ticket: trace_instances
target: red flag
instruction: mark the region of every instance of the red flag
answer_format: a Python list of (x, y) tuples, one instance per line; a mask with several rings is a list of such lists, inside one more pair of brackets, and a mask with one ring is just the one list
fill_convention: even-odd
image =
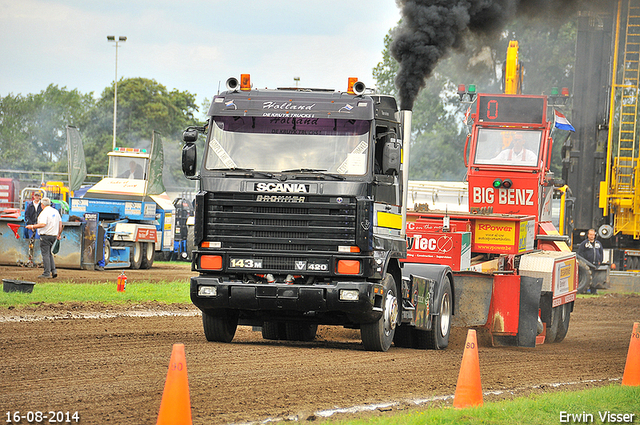
[(7, 223), (8, 227), (12, 230), (17, 240), (18, 239), (20, 238), (18, 231), (20, 227), (20, 225), (19, 224)]

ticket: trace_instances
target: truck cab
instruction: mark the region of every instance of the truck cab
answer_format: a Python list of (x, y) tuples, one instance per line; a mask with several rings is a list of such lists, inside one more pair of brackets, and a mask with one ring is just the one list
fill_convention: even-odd
[(164, 193), (153, 195), (148, 194), (149, 179), (148, 174), (150, 153), (145, 149), (118, 147), (108, 153), (109, 159), (108, 175), (86, 191), (83, 197), (72, 198), (71, 203), (70, 214), (84, 218), (90, 231), (95, 234), (95, 258), (86, 260), (88, 269), (93, 262), (99, 267), (145, 269), (152, 267), (157, 252), (172, 252), (174, 237), (174, 207), (169, 197)]
[[(213, 98), (206, 127), (187, 129), (184, 134), (183, 167), (186, 176), (200, 180), (200, 190), (195, 199), (195, 248), (191, 265), (200, 275), (191, 279), (191, 300), (202, 311), (205, 334), (210, 341), (231, 342), (238, 324), (260, 326), (266, 339), (313, 339), (318, 324), (331, 324), (360, 329), (366, 349), (384, 351), (391, 345), (402, 308), (400, 260), (407, 254), (404, 233), (407, 160), (401, 161), (402, 147), (408, 148), (395, 98), (368, 93), (363, 84), (357, 81), (347, 92), (307, 89), (255, 90), (247, 83), (244, 75), (241, 82), (232, 77), (227, 83), (227, 90)], [(199, 132), (206, 132), (205, 154), (200, 171), (196, 176), (196, 140)]]

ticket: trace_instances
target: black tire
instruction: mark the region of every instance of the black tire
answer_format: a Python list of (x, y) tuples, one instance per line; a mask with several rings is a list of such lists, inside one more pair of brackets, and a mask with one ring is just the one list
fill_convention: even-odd
[(214, 314), (202, 311), (203, 326), (206, 339), (211, 342), (223, 342), (228, 343), (233, 340), (238, 324), (238, 316), (236, 312), (222, 310)]
[(109, 239), (104, 241), (103, 250), (104, 259), (105, 267), (108, 263), (109, 265), (109, 260), (111, 253), (111, 248)]
[(577, 292), (580, 294), (586, 294), (591, 286), (592, 281), (592, 277), (591, 270), (584, 261), (578, 259), (578, 285)]
[(433, 317), (432, 328), (427, 334), (426, 348), (438, 350), (446, 348), (448, 345), (450, 335), (453, 309), (453, 305), (451, 284), (449, 278), (446, 277), (440, 289), (436, 303), (439, 307), (439, 314)]
[(554, 343), (558, 343), (563, 341), (567, 334), (569, 327), (571, 308), (571, 303), (567, 303), (553, 308), (551, 312), (551, 327), (547, 331), (546, 338), (546, 342)]
[(553, 307), (551, 311), (550, 325), (547, 329), (545, 340), (545, 342), (552, 343), (562, 341), (566, 335), (568, 328), (569, 315), (566, 313), (571, 310), (566, 308), (570, 304), (566, 304), (555, 307)]
[(263, 339), (270, 340), (282, 340), (286, 339), (286, 330), (284, 322), (279, 322), (265, 321), (262, 326), (262, 335)]
[(405, 323), (404, 325), (399, 325), (396, 329), (394, 337), (394, 345), (397, 347), (409, 348), (413, 348), (414, 346), (413, 332), (415, 329)]
[(379, 351), (386, 352), (390, 347), (393, 341), (399, 314), (398, 303), (396, 295), (397, 291), (394, 278), (391, 274), (387, 274), (381, 283), (384, 287), (384, 297), (382, 301), (383, 312), (379, 320), (373, 323), (369, 323), (361, 324), (361, 336), (363, 344), (366, 350), (371, 351)]
[(286, 322), (285, 326), (286, 330), (286, 339), (290, 341), (313, 341), (315, 338), (317, 330), (317, 324), (302, 323), (296, 322)]
[(142, 254), (141, 269), (150, 269), (153, 265), (155, 254), (155, 243), (146, 242), (148, 243), (142, 243)]
[(171, 260), (172, 252), (170, 251), (156, 251), (154, 255), (154, 260), (157, 261), (169, 261)]
[(142, 262), (143, 255), (142, 248), (142, 244), (139, 242), (134, 242), (130, 247), (130, 267), (133, 269), (140, 269)]

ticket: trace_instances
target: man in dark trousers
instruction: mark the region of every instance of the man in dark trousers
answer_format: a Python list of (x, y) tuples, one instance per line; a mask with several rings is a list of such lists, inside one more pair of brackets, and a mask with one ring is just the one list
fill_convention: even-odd
[(59, 213), (55, 208), (51, 206), (51, 200), (46, 197), (42, 199), (43, 210), (38, 218), (37, 224), (28, 225), (27, 228), (36, 229), (40, 228), (40, 245), (44, 270), (40, 278), (57, 278), (57, 271), (52, 252), (52, 248), (56, 240), (60, 240), (63, 227), (61, 217)]
[(601, 243), (595, 239), (596, 233), (594, 229), (589, 229), (588, 231), (587, 238), (580, 244), (578, 249), (577, 254), (597, 267), (602, 263), (603, 259), (603, 247)]
[(26, 238), (29, 239), (33, 238), (37, 238), (37, 233), (33, 230), (26, 227), (30, 225), (37, 224), (39, 214), (42, 212), (41, 197), (41, 193), (37, 190), (33, 195), (33, 201), (27, 205), (25, 212), (25, 218)]

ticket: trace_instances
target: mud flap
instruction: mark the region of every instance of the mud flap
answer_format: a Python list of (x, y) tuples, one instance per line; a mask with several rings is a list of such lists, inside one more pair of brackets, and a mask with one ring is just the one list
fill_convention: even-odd
[(508, 346), (535, 347), (538, 325), (538, 315), (543, 279), (525, 276), (520, 276), (519, 312), (518, 313), (518, 327), (516, 335), (500, 335), (492, 334), (493, 346)]
[(453, 317), (452, 325), (456, 327), (466, 327), (483, 326), (488, 322), (489, 313), (493, 290), (493, 276), (484, 274), (469, 272), (458, 272), (454, 274), (454, 283), (455, 309)]

